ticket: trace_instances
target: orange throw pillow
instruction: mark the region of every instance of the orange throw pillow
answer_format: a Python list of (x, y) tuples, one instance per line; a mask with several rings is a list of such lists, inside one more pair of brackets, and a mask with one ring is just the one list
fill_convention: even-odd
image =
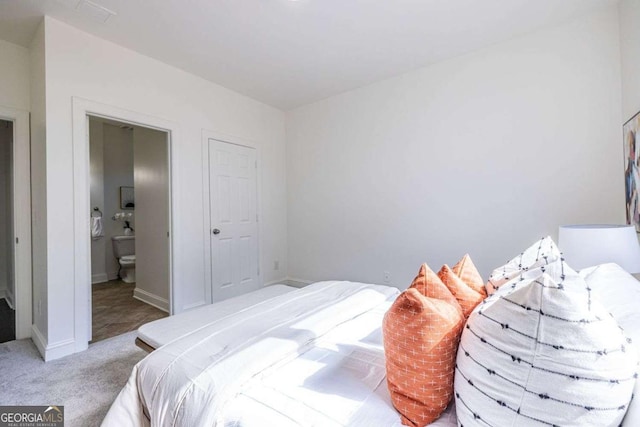
[(486, 295), (479, 293), (468, 285), (445, 264), (438, 273), (438, 276), (446, 286), (451, 293), (456, 299), (462, 309), (465, 319), (467, 319), (473, 310), (479, 303), (483, 301)]
[(459, 339), (465, 321), (460, 306), (447, 288), (433, 271), (425, 263), (410, 288), (400, 295), (385, 315), (383, 322), (383, 335), (386, 360), (387, 382), (393, 404), (401, 415), (403, 424), (411, 426), (425, 426), (436, 420), (446, 408), (452, 398), (455, 362)]
[(464, 282), (471, 288), (486, 298), (487, 294), (484, 282), (480, 274), (468, 254), (465, 254), (463, 258), (458, 263), (452, 267), (452, 271)]
[(414, 279), (409, 288), (417, 289), (422, 295), (430, 298), (434, 298), (447, 301), (454, 305), (456, 304), (456, 299), (439, 277), (425, 262), (421, 266), (417, 276)]

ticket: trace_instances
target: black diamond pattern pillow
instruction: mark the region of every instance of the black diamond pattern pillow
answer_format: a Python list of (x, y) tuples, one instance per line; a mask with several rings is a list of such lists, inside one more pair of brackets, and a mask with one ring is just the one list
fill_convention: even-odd
[(459, 424), (466, 427), (477, 425), (487, 426), (530, 425), (618, 426), (625, 415), (636, 379), (637, 353), (611, 315), (594, 299), (588, 285), (560, 259), (549, 263), (545, 261), (523, 274), (517, 274), (501, 284), (496, 292), (477, 307), (471, 315), (464, 329), (458, 351), (455, 381), (455, 399)]
[[(502, 266), (494, 270), (485, 286), (489, 296), (501, 286), (505, 284), (512, 284), (518, 281), (527, 280), (525, 279), (538, 276), (555, 265), (563, 266), (554, 262), (561, 260), (561, 254), (554, 242), (550, 237), (545, 237), (532, 245), (523, 252)], [(562, 271), (557, 274), (561, 275)]]

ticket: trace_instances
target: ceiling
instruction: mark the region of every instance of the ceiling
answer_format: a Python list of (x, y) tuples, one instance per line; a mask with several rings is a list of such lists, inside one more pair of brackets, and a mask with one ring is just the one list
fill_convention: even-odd
[(618, 0), (281, 0), (91, 0), (117, 14), (104, 21), (103, 12), (80, 0), (0, 0), (0, 38), (27, 47), (42, 16), (46, 14), (80, 29), (192, 73), (265, 103), (286, 110), (465, 53), (588, 13), (598, 8), (616, 4)]

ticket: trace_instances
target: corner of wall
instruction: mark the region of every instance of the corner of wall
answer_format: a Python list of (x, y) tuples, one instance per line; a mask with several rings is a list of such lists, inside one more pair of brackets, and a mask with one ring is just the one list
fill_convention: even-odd
[(46, 339), (40, 331), (37, 325), (33, 323), (32, 328), (32, 340), (42, 357), (46, 360), (45, 356), (47, 343)]
[(40, 24), (30, 45), (30, 99), (31, 121), (31, 134), (32, 214), (33, 298), (33, 323), (34, 341), (43, 355), (46, 347), (48, 327), (47, 316), (47, 247), (46, 205), (46, 85), (45, 19)]

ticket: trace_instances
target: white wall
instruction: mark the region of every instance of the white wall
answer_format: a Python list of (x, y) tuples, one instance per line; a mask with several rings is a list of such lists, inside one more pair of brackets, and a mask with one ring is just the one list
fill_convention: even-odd
[(30, 70), (29, 65), (30, 61), (29, 50), (5, 41), (0, 40), (0, 105), (23, 110), (29, 110), (30, 104)]
[(640, 21), (640, 2), (636, 0), (623, 0), (619, 3), (620, 29), (621, 52), (622, 96), (622, 121), (625, 122), (635, 115), (640, 109), (640, 27), (638, 24)]
[[(181, 208), (174, 219), (174, 239), (179, 250), (174, 254), (174, 275), (179, 281), (174, 305), (177, 312), (188, 306), (207, 302), (204, 284), (204, 242), (202, 146), (202, 130), (207, 129), (255, 141), (262, 151), (262, 226), (261, 247), (263, 275), (265, 282), (277, 280), (286, 269), (286, 215), (285, 126), (282, 112), (160, 62), (87, 34), (50, 18), (45, 18), (46, 112), (46, 161), (37, 167), (46, 166), (46, 231), (34, 229), (34, 240), (45, 241), (48, 249), (46, 281), (41, 275), (34, 288), (46, 287), (48, 291), (48, 331), (42, 333), (48, 348), (56, 349), (54, 358), (74, 350), (78, 338), (74, 336), (74, 278), (73, 211), (72, 97), (77, 97), (161, 118), (178, 124), (180, 131), (174, 141), (176, 150), (172, 170), (179, 184), (173, 191), (173, 196)], [(281, 261), (280, 272), (272, 269), (275, 258)], [(35, 305), (43, 296), (35, 294)]]
[(484, 276), (539, 237), (556, 234), (559, 224), (586, 222), (624, 222), (623, 176), (621, 152), (620, 59), (617, 10), (612, 8), (587, 17), (365, 87), (290, 112), (287, 117), (287, 152), (289, 276), (312, 280), (337, 278), (383, 283), (383, 270), (391, 272), (391, 282), (404, 289), (424, 261), (438, 269), (443, 263), (453, 264), (468, 251)]
[(31, 186), (32, 252), (33, 290), (32, 297), (33, 329), (35, 341), (39, 347), (39, 351), (44, 351), (44, 347), (48, 333), (48, 291), (47, 258), (48, 250), (47, 239), (47, 172), (46, 97), (46, 86), (45, 39), (43, 22), (39, 27), (30, 45), (29, 70), (30, 97), (31, 151)]
[(134, 297), (169, 312), (169, 239), (167, 233), (169, 229), (169, 190), (170, 186), (168, 156), (167, 133), (136, 126), (133, 132), (135, 199), (135, 215), (138, 220), (135, 228), (136, 276), (136, 287)]

